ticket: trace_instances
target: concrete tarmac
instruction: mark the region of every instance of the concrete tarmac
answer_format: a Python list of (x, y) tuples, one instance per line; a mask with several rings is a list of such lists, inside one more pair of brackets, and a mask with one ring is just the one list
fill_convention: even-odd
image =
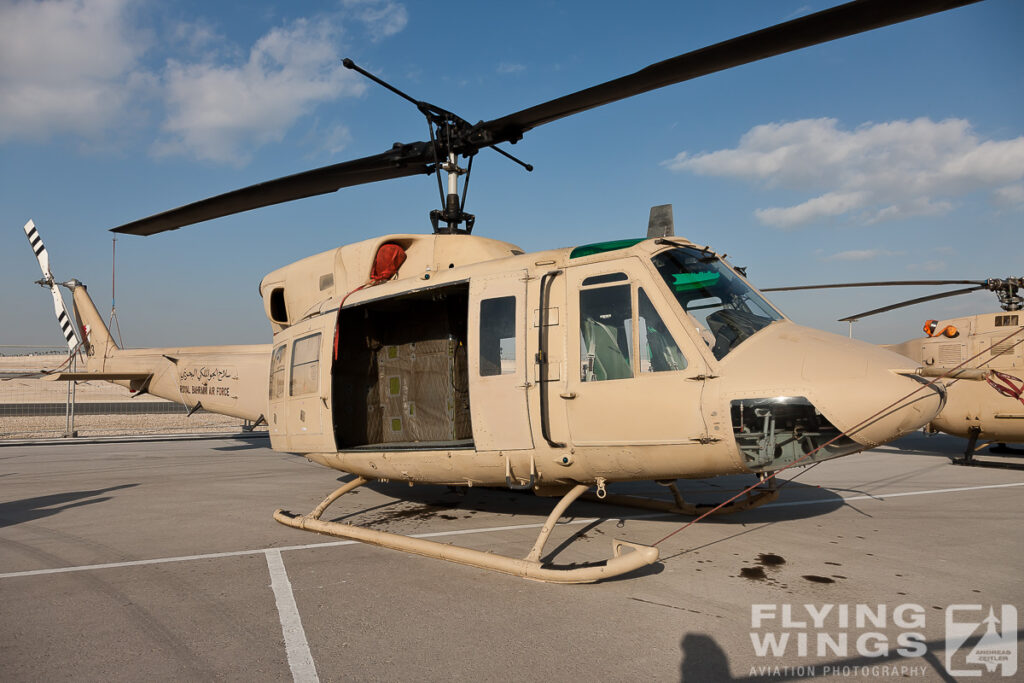
[[(808, 468), (784, 488), (778, 501), (755, 510), (702, 521), (659, 543), (661, 562), (631, 575), (589, 586), (550, 585), (290, 529), (271, 520), (275, 507), (308, 513), (344, 476), (296, 456), (274, 453), (266, 439), (0, 446), (0, 680), (490, 681), (956, 680), (1008, 680), (1022, 673), (1015, 622), (1024, 622), (1024, 527), (1024, 471), (951, 466), (947, 457), (964, 448), (962, 439), (915, 435), (889, 446)], [(403, 534), (441, 534), (433, 539), (524, 557), (554, 501), (512, 491), (372, 484), (340, 499), (324, 516)], [(681, 527), (687, 519), (579, 501), (548, 542), (559, 564), (600, 559), (610, 554), (612, 537), (650, 545)], [(685, 483), (684, 492), (695, 500), (721, 499), (752, 479), (731, 477)], [(667, 490), (652, 483), (612, 487), (613, 491), (664, 496)], [(994, 636), (1005, 655), (989, 669), (979, 656)]]

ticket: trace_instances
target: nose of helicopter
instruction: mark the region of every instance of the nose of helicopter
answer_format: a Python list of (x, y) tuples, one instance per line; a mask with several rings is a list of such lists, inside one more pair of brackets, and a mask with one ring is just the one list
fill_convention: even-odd
[(734, 435), (748, 467), (774, 469), (821, 447), (807, 462), (843, 455), (886, 443), (924, 426), (936, 417), (945, 403), (944, 388), (907, 373), (917, 366), (911, 359), (867, 343), (784, 322), (763, 329), (722, 361), (722, 377), (730, 403)]

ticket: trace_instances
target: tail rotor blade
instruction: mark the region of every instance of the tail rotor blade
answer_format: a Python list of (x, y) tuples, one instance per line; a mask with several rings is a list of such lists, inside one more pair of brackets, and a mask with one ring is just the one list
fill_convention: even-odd
[(39, 263), (44, 278), (52, 281), (52, 273), (50, 272), (49, 257), (41, 238), (37, 230), (33, 221), (29, 220), (24, 227), (25, 232), (31, 247)]
[(55, 315), (69, 349), (72, 353), (79, 344), (78, 335), (68, 310), (51, 272), (48, 253), (38, 232), (33, 221), (29, 220), (23, 227), (31, 247), (39, 263), (44, 279), (39, 283), (49, 287), (53, 298)]
[(54, 301), (54, 310), (60, 327), (70, 351), (74, 350), (78, 344), (77, 335), (62, 297), (56, 284), (51, 284), (50, 288)]

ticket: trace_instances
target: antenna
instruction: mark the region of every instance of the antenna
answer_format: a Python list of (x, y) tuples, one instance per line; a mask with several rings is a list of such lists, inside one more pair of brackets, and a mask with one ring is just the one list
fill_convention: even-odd
[(118, 344), (122, 349), (124, 346), (116, 311), (116, 299), (115, 295), (116, 277), (116, 236), (112, 240), (112, 285), (111, 290), (112, 304), (110, 317), (108, 323), (108, 329), (113, 327), (117, 330), (118, 340)]

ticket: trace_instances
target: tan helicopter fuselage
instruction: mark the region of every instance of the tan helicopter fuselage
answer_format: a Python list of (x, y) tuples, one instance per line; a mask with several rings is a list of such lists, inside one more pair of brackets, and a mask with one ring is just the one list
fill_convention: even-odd
[[(934, 420), (944, 400), (943, 393), (901, 373), (913, 369), (904, 357), (875, 346), (795, 325), (757, 294), (736, 271), (710, 251), (680, 238), (633, 240), (526, 254), (512, 244), (468, 235), (392, 235), (330, 250), (272, 272), (260, 286), (274, 334), (272, 345), (118, 350), (82, 286), (74, 291), (79, 320), (91, 326), (88, 372), (189, 406), (268, 423), (273, 449), (302, 454), (323, 465), (371, 479), (464, 485), (501, 485), (555, 491), (570, 483), (708, 477), (733, 473), (774, 471), (795, 461), (805, 464), (887, 442)], [(406, 258), (394, 278), (368, 287), (373, 262), (382, 245), (399, 245)]]
[[(937, 321), (934, 327), (936, 336), (919, 338), (886, 347), (911, 359), (927, 368), (952, 368), (964, 367), (996, 370), (1018, 378), (1024, 370), (1024, 344), (1019, 343), (1024, 336), (1023, 314), (1015, 312), (1000, 312)], [(967, 438), (975, 435), (985, 441), (1024, 443), (1024, 402), (1001, 394), (984, 381), (953, 380), (948, 382), (946, 406), (929, 425), (929, 429)]]

